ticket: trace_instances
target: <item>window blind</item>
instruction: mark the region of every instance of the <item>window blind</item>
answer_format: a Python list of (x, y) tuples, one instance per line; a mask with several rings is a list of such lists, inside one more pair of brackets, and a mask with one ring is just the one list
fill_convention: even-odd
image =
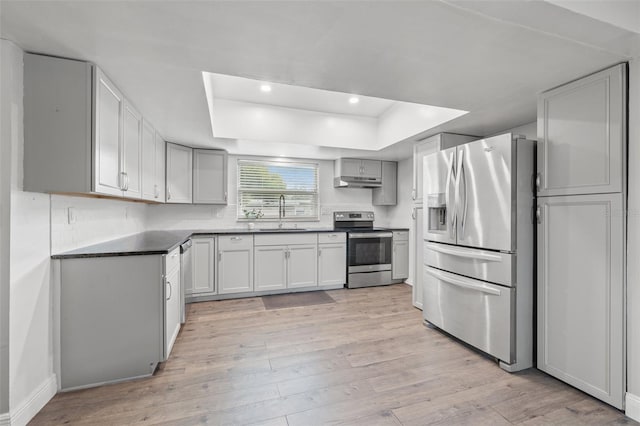
[(285, 214), (284, 219), (293, 220), (306, 220), (318, 218), (318, 163), (283, 162), (252, 160), (238, 160), (238, 208), (237, 217), (251, 219), (279, 219), (279, 204), (280, 196), (283, 195), (285, 200)]

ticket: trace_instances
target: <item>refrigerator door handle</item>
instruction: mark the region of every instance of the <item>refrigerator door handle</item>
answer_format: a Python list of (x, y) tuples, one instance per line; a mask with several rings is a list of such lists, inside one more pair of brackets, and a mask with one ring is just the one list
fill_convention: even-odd
[(441, 271), (429, 267), (425, 267), (425, 271), (441, 281), (460, 287), (496, 296), (500, 296), (501, 292), (500, 290), (496, 289), (467, 278), (461, 277), (454, 277)]
[(451, 212), (449, 223), (449, 233), (451, 238), (455, 238), (456, 220), (456, 214), (457, 206), (455, 196), (453, 204), (450, 202), (451, 194), (450, 188), (452, 183), (454, 184), (454, 189), (457, 185), (455, 169), (455, 160), (454, 162), (455, 149), (454, 152), (451, 152), (449, 157), (450, 165), (449, 170), (447, 176), (445, 192), (445, 197), (446, 205), (447, 209)]
[(502, 262), (502, 257), (496, 254), (474, 250), (475, 251), (466, 250), (458, 248), (450, 247), (443, 247), (443, 246), (430, 243), (426, 243), (425, 247), (433, 251), (441, 253), (465, 258), (481, 260), (493, 262)]
[(464, 164), (464, 149), (461, 152), (459, 180), (464, 181), (463, 187), (464, 191), (464, 197), (463, 210), (461, 222), (461, 239), (464, 238), (466, 220), (468, 207), (468, 199), (467, 182), (465, 169)]

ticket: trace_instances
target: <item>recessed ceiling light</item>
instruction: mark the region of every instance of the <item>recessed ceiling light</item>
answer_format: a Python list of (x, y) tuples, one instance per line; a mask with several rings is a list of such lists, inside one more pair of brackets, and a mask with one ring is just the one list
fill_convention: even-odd
[(261, 91), (266, 93), (271, 92), (272, 89), (270, 85), (268, 84), (262, 84), (260, 87), (260, 89)]
[(359, 98), (355, 96), (353, 96), (349, 98), (349, 103), (352, 104), (357, 104), (359, 102)]

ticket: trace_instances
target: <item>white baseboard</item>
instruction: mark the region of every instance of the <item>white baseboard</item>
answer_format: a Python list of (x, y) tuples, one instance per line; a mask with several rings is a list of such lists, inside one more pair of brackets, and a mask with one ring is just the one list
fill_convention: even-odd
[(4, 414), (0, 414), (0, 426), (10, 426), (10, 417), (9, 413), (2, 413)]
[(636, 421), (640, 421), (640, 397), (627, 392), (626, 395), (625, 415), (630, 418)]
[[(54, 373), (36, 389), (19, 405), (15, 411), (12, 411), (10, 417), (8, 425), (13, 426), (25, 426), (46, 404), (57, 392), (57, 381), (56, 376)], [(1, 420), (0, 425), (2, 425)]]

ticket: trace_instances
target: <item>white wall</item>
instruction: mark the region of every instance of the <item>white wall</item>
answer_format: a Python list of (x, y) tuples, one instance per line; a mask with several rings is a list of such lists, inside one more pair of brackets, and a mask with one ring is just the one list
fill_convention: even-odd
[[(228, 228), (246, 228), (246, 222), (237, 222), (237, 158), (244, 158), (271, 159), (267, 157), (247, 157), (229, 156), (228, 169), (228, 186), (229, 190), (228, 205), (224, 206), (198, 205), (152, 205), (148, 206), (147, 228), (156, 230), (167, 229), (205, 229)], [(310, 228), (329, 227), (333, 225), (332, 212), (338, 210), (373, 210), (376, 214), (376, 224), (388, 224), (386, 217), (387, 207), (380, 207), (372, 208), (371, 189), (359, 188), (333, 188), (333, 161), (327, 160), (314, 160), (302, 159), (301, 162), (315, 162), (319, 164), (319, 194), (321, 215), (319, 221), (296, 222), (300, 228)], [(270, 228), (277, 227), (277, 222), (256, 222), (256, 228)]]
[[(93, 244), (145, 231), (147, 204), (115, 200), (52, 195), (51, 200), (51, 253), (58, 253)], [(73, 209), (74, 215), (76, 219), (75, 223), (69, 223), (69, 208)]]
[(12, 120), (12, 115), (19, 109), (15, 101), (18, 97), (14, 89), (19, 86), (20, 70), (19, 64), (20, 52), (16, 46), (6, 40), (0, 40), (0, 416), (9, 411), (9, 338), (10, 316), (10, 216), (11, 184), (11, 151), (13, 135), (18, 132), (16, 120)]
[(635, 397), (634, 404), (630, 404), (630, 396), (627, 394), (627, 415), (631, 416), (636, 420), (640, 421), (640, 264), (638, 260), (640, 256), (640, 164), (638, 160), (640, 156), (640, 59), (635, 59), (630, 62), (629, 79), (629, 135), (628, 206), (628, 217), (627, 274), (627, 391)]
[[(11, 146), (11, 168), (10, 247), (9, 352), (9, 407), (12, 417), (32, 410), (36, 410), (55, 393), (55, 377), (53, 373), (53, 350), (51, 332), (50, 254), (49, 249), (49, 196), (44, 194), (31, 194), (22, 191), (23, 117), (22, 97), (23, 93), (22, 76), (23, 72), (22, 51), (11, 43), (3, 41), (3, 48), (10, 52), (3, 56), (3, 70), (8, 66), (12, 77), (10, 81), (3, 80), (12, 90), (3, 93), (2, 105), (11, 104), (9, 123), (2, 123), (11, 127), (8, 135), (3, 132), (3, 139), (8, 136)], [(37, 400), (31, 408), (25, 406), (39, 392), (45, 401)], [(22, 418), (15, 423), (26, 420)]]

